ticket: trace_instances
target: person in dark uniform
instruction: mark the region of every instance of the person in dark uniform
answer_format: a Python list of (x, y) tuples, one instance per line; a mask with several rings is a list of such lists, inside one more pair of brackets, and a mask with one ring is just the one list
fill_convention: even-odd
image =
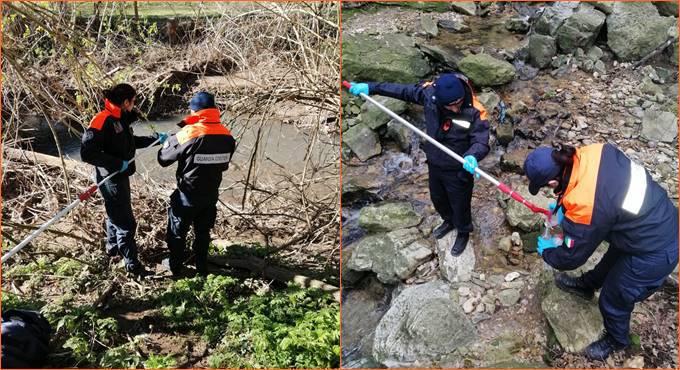
[(427, 134), (464, 158), (466, 162), (462, 165), (429, 142), (424, 145), (428, 165), (430, 194), (433, 205), (443, 220), (442, 224), (433, 231), (435, 238), (440, 239), (455, 228), (458, 232), (457, 237), (451, 249), (451, 254), (456, 257), (463, 252), (469, 240), (469, 233), (473, 231), (471, 215), (471, 202), (474, 183), (473, 175), (477, 165), (489, 152), (489, 125), (486, 111), (477, 99), (468, 80), (463, 74), (449, 73), (440, 76), (435, 81), (416, 84), (400, 84), (381, 82), (351, 83), (350, 93), (357, 95), (361, 93), (381, 95), (423, 105)]
[(602, 338), (592, 343), (586, 348), (585, 353), (591, 359), (604, 360), (613, 352), (629, 346), (630, 319), (635, 303), (645, 300), (661, 286), (678, 262), (678, 210), (669, 199), (665, 190), (655, 182), (647, 171), (611, 144), (593, 144), (576, 149), (565, 145), (559, 150), (543, 147), (537, 148), (529, 154), (524, 164), (524, 170), (530, 181), (529, 191), (536, 195), (540, 187), (549, 186), (559, 197), (553, 210), (564, 232), (563, 240), (539, 238), (538, 252), (549, 265), (559, 270), (573, 270), (584, 264), (603, 241), (609, 242), (609, 248), (595, 268), (576, 278), (560, 272), (554, 281), (561, 289), (591, 300), (595, 290), (600, 289), (599, 306), (604, 322), (605, 331)]
[(107, 236), (106, 251), (109, 256), (122, 255), (126, 271), (140, 274), (145, 271), (139, 260), (135, 239), (136, 223), (132, 210), (129, 177), (135, 173), (135, 163), (130, 161), (135, 155), (136, 149), (147, 147), (160, 138), (161, 144), (168, 136), (163, 133), (147, 136), (135, 136), (131, 124), (138, 119), (135, 107), (136, 90), (128, 84), (119, 84), (104, 92), (104, 109), (92, 119), (82, 138), (80, 154), (83, 161), (95, 166), (96, 179), (97, 183), (116, 171), (120, 172), (102, 184), (99, 189), (104, 200), (107, 217), (105, 222)]
[(181, 129), (177, 134), (171, 136), (159, 151), (157, 159), (161, 166), (166, 167), (176, 162), (178, 163), (176, 174), (177, 189), (172, 193), (168, 210), (168, 220), (166, 240), (170, 253), (169, 259), (164, 262), (174, 276), (180, 275), (183, 267), (186, 238), (189, 229), (193, 224), (195, 237), (193, 248), (195, 255), (195, 264), (197, 272), (203, 275), (207, 274), (207, 258), (210, 241), (210, 231), (214, 225), (216, 217), (216, 204), (218, 200), (218, 189), (222, 179), (222, 173), (228, 169), (230, 160), (235, 148), (235, 141), (229, 130), (221, 124), (219, 111), (215, 104), (213, 95), (200, 91), (190, 102), (191, 114), (180, 123)]

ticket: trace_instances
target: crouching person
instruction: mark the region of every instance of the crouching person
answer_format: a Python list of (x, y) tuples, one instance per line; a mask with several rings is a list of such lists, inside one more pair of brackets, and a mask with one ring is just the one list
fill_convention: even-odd
[(220, 112), (215, 105), (213, 95), (205, 92), (200, 92), (190, 100), (191, 114), (182, 121), (180, 131), (169, 137), (158, 153), (158, 163), (165, 168), (177, 161), (177, 189), (172, 193), (168, 213), (168, 221), (166, 239), (170, 253), (169, 260), (165, 263), (175, 277), (182, 273), (186, 236), (193, 224), (195, 237), (193, 245), (197, 273), (207, 275), (207, 258), (210, 241), (210, 231), (214, 225), (216, 217), (216, 203), (218, 199), (218, 189), (222, 179), (222, 172), (228, 169), (230, 160), (235, 148), (235, 141), (229, 130), (220, 123)]

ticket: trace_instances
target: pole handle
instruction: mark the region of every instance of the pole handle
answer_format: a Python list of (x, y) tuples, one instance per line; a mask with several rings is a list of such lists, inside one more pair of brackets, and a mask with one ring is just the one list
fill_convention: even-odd
[(79, 196), (80, 201), (84, 201), (90, 198), (90, 196), (96, 192), (98, 188), (98, 185), (92, 185), (88, 190), (81, 194)]
[(508, 194), (513, 199), (523, 204), (533, 212), (536, 213), (541, 213), (549, 217), (551, 216), (549, 210), (539, 207), (528, 201), (518, 193), (513, 191), (510, 187), (503, 183), (499, 183), (498, 188), (504, 193)]

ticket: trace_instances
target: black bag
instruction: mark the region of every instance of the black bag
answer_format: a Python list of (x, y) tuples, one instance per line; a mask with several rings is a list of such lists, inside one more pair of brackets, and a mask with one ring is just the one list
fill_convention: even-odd
[(46, 319), (39, 312), (27, 310), (13, 309), (2, 312), (2, 368), (35, 368), (43, 366), (49, 352), (49, 343), (52, 332), (52, 328)]

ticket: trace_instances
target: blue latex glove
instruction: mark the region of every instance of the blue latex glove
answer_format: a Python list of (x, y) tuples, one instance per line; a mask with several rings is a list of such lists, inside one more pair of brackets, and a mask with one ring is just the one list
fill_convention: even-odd
[[(557, 218), (557, 223), (560, 224), (561, 224), (564, 218), (563, 207), (560, 207), (557, 212), (556, 214)], [(556, 206), (556, 202), (553, 202), (548, 205), (550, 213), (551, 212), (552, 214)]]
[(168, 134), (166, 133), (158, 133), (159, 143), (162, 144), (167, 140), (168, 136)]
[(369, 95), (369, 88), (368, 84), (364, 83), (356, 83), (352, 82), (349, 91), (352, 94), (358, 96), (362, 93)]
[(538, 245), (537, 250), (538, 254), (542, 256), (543, 251), (547, 249), (557, 248), (559, 246), (557, 242), (556, 238), (546, 239), (541, 236), (538, 236)]
[(129, 162), (130, 161), (125, 160), (124, 159), (121, 167), (119, 171), (122, 172), (123, 172), (128, 168)]
[(475, 157), (471, 155), (468, 155), (464, 157), (465, 162), (463, 165), (464, 169), (472, 174), (476, 175), (476, 179), (480, 177), (480, 175), (474, 171), (479, 166)]

